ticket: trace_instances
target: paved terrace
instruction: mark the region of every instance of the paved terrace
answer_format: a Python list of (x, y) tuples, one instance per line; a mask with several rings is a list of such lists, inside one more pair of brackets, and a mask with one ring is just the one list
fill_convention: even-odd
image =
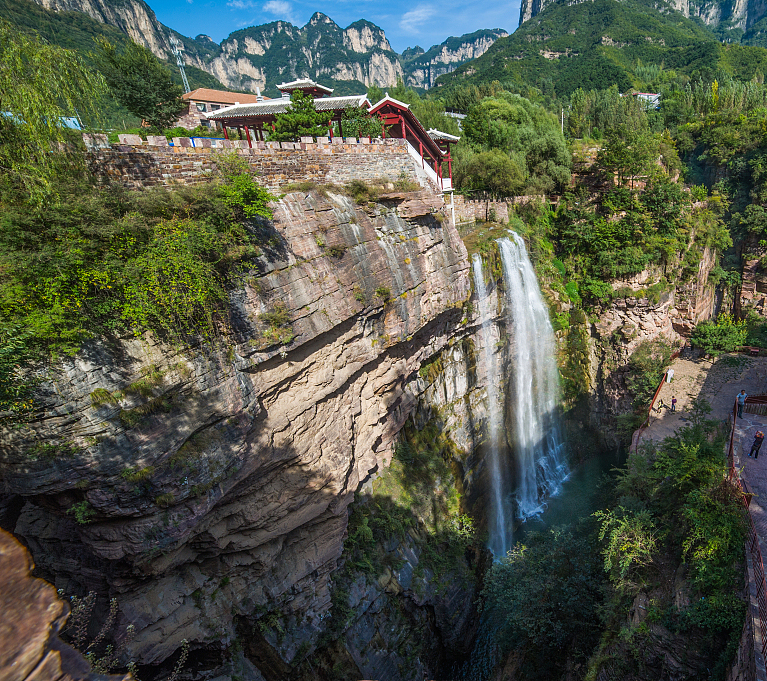
[[(727, 678), (739, 680), (767, 681), (765, 663), (767, 644), (764, 640), (764, 633), (767, 629), (767, 603), (764, 592), (763, 571), (759, 554), (763, 557), (767, 556), (767, 458), (766, 444), (757, 460), (748, 457), (755, 433), (759, 428), (767, 433), (767, 409), (765, 405), (747, 404), (742, 417), (737, 419), (733, 441), (733, 461), (740, 474), (744, 491), (754, 493), (749, 508), (760, 551), (755, 554), (756, 546), (747, 538), (745, 553), (749, 585), (749, 610), (735, 663)], [(655, 404), (664, 405), (652, 413), (648, 427), (639, 437), (639, 441), (659, 441), (671, 435), (690, 422), (690, 410), (693, 400), (698, 397), (706, 399), (712, 407), (711, 417), (730, 422), (735, 397), (742, 388), (750, 395), (767, 394), (767, 357), (753, 357), (732, 354), (723, 356), (713, 363), (704, 359), (679, 358), (673, 362), (674, 376), (672, 382), (662, 385)], [(677, 412), (670, 412), (671, 396), (677, 397)]]
[[(659, 411), (653, 411), (649, 425), (641, 435), (639, 441), (660, 441), (675, 434), (676, 430), (690, 423), (689, 410), (694, 399), (700, 397), (706, 399), (712, 407), (711, 417), (722, 420), (729, 419), (736, 395), (743, 388), (749, 394), (767, 394), (767, 357), (753, 357), (737, 354), (721, 356), (715, 363), (705, 359), (677, 359), (671, 364), (675, 374), (671, 383), (664, 383), (656, 401), (656, 410), (663, 401)], [(755, 495), (750, 506), (760, 538), (763, 555), (767, 557), (767, 444), (763, 445), (759, 460), (749, 459), (748, 455), (756, 430), (760, 429), (767, 432), (767, 416), (744, 412), (743, 419), (738, 419), (735, 437), (735, 467), (741, 470), (741, 476)], [(672, 395), (677, 397), (677, 412), (670, 412)]]

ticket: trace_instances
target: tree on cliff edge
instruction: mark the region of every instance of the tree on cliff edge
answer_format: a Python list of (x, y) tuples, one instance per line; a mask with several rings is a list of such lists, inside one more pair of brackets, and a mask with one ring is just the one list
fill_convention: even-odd
[(160, 131), (173, 126), (185, 110), (187, 105), (181, 98), (182, 88), (173, 82), (171, 73), (148, 49), (131, 41), (122, 53), (118, 52), (117, 47), (103, 38), (98, 38), (97, 45), (96, 61), (116, 99), (132, 113), (145, 121), (152, 127)]
[(267, 137), (271, 141), (297, 141), (302, 137), (319, 137), (327, 135), (328, 130), (327, 126), (330, 115), (329, 111), (324, 113), (316, 111), (313, 97), (296, 89), (291, 95), (291, 103), (287, 110), (283, 113), (275, 115), (275, 130)]

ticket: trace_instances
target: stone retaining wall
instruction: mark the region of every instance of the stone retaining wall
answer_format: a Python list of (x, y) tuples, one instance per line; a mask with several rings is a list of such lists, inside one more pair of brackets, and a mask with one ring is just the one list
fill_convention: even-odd
[(524, 196), (512, 197), (501, 200), (472, 200), (456, 193), (454, 197), (456, 222), (458, 224), (477, 221), (477, 219), (485, 221), (492, 220), (502, 223), (507, 223), (509, 219), (510, 206), (524, 204), (534, 201), (542, 201), (546, 199), (545, 195), (535, 196)]
[(217, 154), (234, 152), (242, 156), (262, 179), (263, 184), (274, 192), (292, 182), (315, 182), (319, 184), (343, 184), (355, 179), (369, 181), (384, 178), (392, 182), (403, 176), (424, 186), (430, 183), (409, 154), (405, 141), (398, 139), (374, 140), (350, 138), (330, 140), (326, 138), (303, 138), (300, 143), (255, 142), (251, 149), (246, 141), (197, 139), (195, 148), (189, 138), (173, 138), (174, 146), (170, 146), (164, 137), (149, 137), (145, 143), (138, 135), (120, 135), (120, 143), (109, 146), (104, 135), (84, 135), (91, 166), (96, 172), (133, 189), (156, 185), (193, 184), (203, 181), (216, 167)]

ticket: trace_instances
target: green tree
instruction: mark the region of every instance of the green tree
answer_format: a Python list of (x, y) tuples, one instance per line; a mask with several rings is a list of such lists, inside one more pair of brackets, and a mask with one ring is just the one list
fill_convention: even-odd
[(500, 91), (493, 97), (487, 97), (472, 108), (463, 123), (463, 131), (467, 142), (476, 151), (500, 150), (521, 161), (523, 173), (530, 185), (530, 191), (549, 192), (563, 188), (570, 179), (571, 156), (568, 150), (557, 118), (543, 108), (516, 94)]
[(748, 329), (745, 320), (735, 321), (729, 314), (720, 314), (716, 322), (705, 321), (698, 324), (691, 335), (691, 339), (694, 345), (702, 349), (708, 354), (716, 356), (724, 352), (731, 352), (745, 344), (748, 334)]
[(276, 115), (275, 130), (269, 136), (270, 141), (296, 141), (305, 136), (317, 137), (326, 135), (328, 120), (331, 114), (319, 112), (315, 109), (314, 98), (310, 95), (306, 94), (299, 90), (295, 90), (291, 95), (290, 105), (285, 112)]
[(181, 98), (182, 88), (174, 83), (170, 71), (146, 48), (131, 41), (122, 52), (118, 52), (117, 47), (102, 37), (97, 42), (97, 52), (94, 56), (111, 90), (119, 102), (135, 115), (145, 121), (152, 127), (159, 131), (172, 126), (188, 106)]
[(52, 154), (66, 138), (60, 122), (62, 117), (77, 116), (91, 122), (96, 120), (99, 99), (106, 91), (102, 78), (87, 68), (74, 52), (45, 44), (35, 37), (20, 33), (7, 23), (0, 21), (0, 118), (0, 175), (4, 180), (19, 184), (39, 202), (51, 191), (51, 178), (61, 154)]
[(342, 129), (344, 136), (367, 137), (378, 138), (382, 136), (383, 130), (383, 124), (380, 118), (374, 116), (370, 116), (367, 110), (361, 107), (355, 107), (344, 110), (342, 117)]
[(495, 149), (471, 155), (456, 166), (455, 174), (457, 187), (464, 191), (485, 191), (497, 197), (503, 197), (516, 195), (520, 193), (524, 187), (526, 178), (524, 160), (517, 155), (510, 155), (500, 150)]
[(380, 101), (384, 97), (384, 93), (381, 88), (376, 85), (371, 85), (367, 91), (367, 97), (370, 102), (374, 105)]

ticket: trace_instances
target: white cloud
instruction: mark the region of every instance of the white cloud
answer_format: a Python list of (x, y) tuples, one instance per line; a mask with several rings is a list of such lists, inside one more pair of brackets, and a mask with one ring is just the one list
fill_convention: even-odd
[(409, 33), (419, 33), (420, 25), (426, 22), (434, 16), (437, 12), (435, 7), (427, 5), (420, 5), (415, 8), (405, 13), (401, 19), (399, 25), (402, 30)]
[(293, 8), (291, 4), (285, 0), (270, 0), (263, 5), (264, 11), (277, 17), (278, 18), (283, 19), (293, 24), (297, 24), (298, 21), (293, 11)]
[(253, 0), (230, 0), (227, 2), (227, 6), (232, 8), (244, 10), (245, 9), (253, 9), (257, 6)]

